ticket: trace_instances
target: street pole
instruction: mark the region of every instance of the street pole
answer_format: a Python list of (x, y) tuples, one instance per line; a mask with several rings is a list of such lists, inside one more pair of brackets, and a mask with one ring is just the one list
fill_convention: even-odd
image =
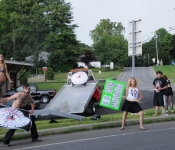
[(157, 39), (156, 32), (153, 34), (155, 35), (156, 47), (157, 60), (157, 63), (159, 67), (159, 71), (160, 69), (159, 61), (158, 54), (158, 50), (157, 43)]
[(142, 55), (142, 44), (141, 40), (140, 36), (141, 38), (141, 33), (142, 33), (140, 29), (141, 29), (141, 19), (137, 20), (133, 20), (129, 22), (129, 29), (130, 33), (129, 31), (128, 42), (128, 56), (132, 56), (132, 77), (135, 77), (135, 55), (139, 55), (138, 56)]
[(135, 32), (134, 34), (135, 28), (135, 22), (133, 19), (132, 24), (132, 77), (135, 77)]

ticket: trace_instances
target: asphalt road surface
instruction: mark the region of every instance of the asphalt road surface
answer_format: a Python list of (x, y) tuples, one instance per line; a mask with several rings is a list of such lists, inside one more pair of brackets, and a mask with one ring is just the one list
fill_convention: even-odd
[[(135, 77), (138, 83), (138, 85), (141, 91), (143, 96), (142, 102), (140, 105), (143, 109), (147, 109), (155, 107), (153, 105), (153, 96), (154, 92), (153, 91), (153, 87), (152, 83), (156, 76), (152, 67), (135, 67)], [(117, 80), (128, 83), (127, 82), (130, 77), (132, 77), (132, 68), (130, 67), (126, 68), (125, 69), (125, 70), (120, 77), (117, 78)], [(120, 112), (121, 111), (117, 111), (109, 109), (96, 105), (96, 114), (100, 114), (100, 115), (116, 113)], [(41, 106), (43, 109), (46, 105), (47, 104), (42, 104)], [(54, 116), (47, 116), (48, 120), (49, 119)], [(104, 80), (99, 81), (102, 83), (103, 83), (106, 81)], [(175, 90), (175, 85), (171, 85), (174, 87)], [(175, 97), (173, 97), (174, 99), (175, 102)], [(55, 115), (54, 118), (57, 118)]]
[[(153, 87), (152, 83), (153, 81), (156, 77), (155, 73), (152, 67), (135, 67), (135, 77), (137, 81), (139, 87), (141, 91), (143, 96), (142, 102), (140, 105), (143, 109), (147, 109), (155, 107), (153, 105), (153, 96), (154, 92), (153, 91)], [(130, 67), (126, 68), (125, 69), (125, 70), (121, 76), (117, 78), (117, 80), (128, 83), (127, 82), (130, 77), (132, 77), (132, 68)], [(116, 111), (99, 107), (97, 107), (96, 113), (99, 114), (105, 114), (112, 113), (116, 113)], [(173, 83), (172, 85), (173, 89), (175, 89), (175, 85)], [(175, 95), (173, 98), (174, 102), (175, 100)], [(101, 81), (99, 82), (103, 82), (105, 81)]]
[(140, 130), (138, 125), (130, 126), (126, 126), (124, 130), (119, 130), (119, 128), (114, 128), (98, 130), (94, 130), (74, 133), (54, 135), (55, 136), (49, 136), (41, 137), (42, 142), (30, 142), (30, 139), (21, 140), (15, 141), (11, 141), (11, 145), (8, 147), (4, 147), (0, 144), (0, 149), (7, 150), (63, 150), (117, 150), (161, 150), (159, 149), (167, 150), (171, 150), (175, 149), (175, 144), (174, 140), (175, 134), (175, 121), (167, 122), (149, 124), (144, 125), (147, 129), (146, 131)]

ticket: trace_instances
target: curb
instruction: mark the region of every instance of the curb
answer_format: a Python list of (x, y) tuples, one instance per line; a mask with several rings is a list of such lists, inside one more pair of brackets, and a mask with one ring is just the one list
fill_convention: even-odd
[[(39, 130), (38, 131), (39, 136), (44, 136), (48, 135), (57, 134), (71, 133), (75, 132), (82, 131), (92, 130), (105, 128), (120, 127), (122, 122), (120, 121), (114, 121), (112, 122), (106, 122), (90, 124), (80, 125), (66, 127), (54, 128), (49, 129)], [(147, 124), (159, 122), (170, 121), (175, 120), (175, 115), (170, 115), (172, 116), (162, 116), (149, 118), (145, 118), (144, 120), (144, 124)], [(133, 119), (129, 120), (126, 120), (125, 126), (135, 125), (139, 124), (139, 119)], [(13, 135), (17, 136), (16, 135), (20, 136), (19, 135), (27, 137), (30, 137), (30, 132), (22, 132), (20, 133), (16, 133)], [(0, 135), (0, 138), (3, 138), (4, 136), (5, 135)]]
[(152, 66), (151, 67), (156, 77), (156, 73)]
[[(124, 72), (126, 67), (122, 70), (124, 71), (120, 73), (117, 77), (111, 79), (116, 79), (121, 76)], [(105, 81), (107, 79), (98, 79), (98, 81)]]

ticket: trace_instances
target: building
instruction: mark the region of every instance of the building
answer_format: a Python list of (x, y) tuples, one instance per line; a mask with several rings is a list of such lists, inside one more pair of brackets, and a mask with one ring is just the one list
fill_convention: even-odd
[[(101, 62), (97, 61), (95, 62), (90, 62), (90, 65), (96, 68), (101, 68)], [(78, 67), (82, 67), (81, 66), (85, 68), (87, 68), (87, 67), (84, 62), (77, 62), (78, 66)]]
[[(21, 62), (15, 61), (5, 60), (5, 62), (7, 66), (8, 71), (11, 79), (12, 80), (14, 81), (14, 87), (16, 87), (20, 85), (20, 80), (23, 76), (30, 68), (34, 66), (32, 63)], [(6, 87), (5, 87), (7, 91), (11, 89), (11, 87), (9, 82), (7, 79), (6, 83)], [(25, 71), (22, 75), (20, 75), (20, 71), (22, 68), (26, 70)]]
[[(50, 53), (43, 51), (39, 53), (39, 60), (37, 61), (44, 60), (45, 64), (48, 60), (48, 56), (49, 58)], [(31, 56), (26, 57), (26, 61), (29, 62), (33, 62), (34, 56), (35, 55), (31, 55)]]

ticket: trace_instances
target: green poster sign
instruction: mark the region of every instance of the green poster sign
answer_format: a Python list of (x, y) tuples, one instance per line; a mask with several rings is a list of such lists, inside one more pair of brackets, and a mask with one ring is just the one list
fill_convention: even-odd
[(121, 102), (122, 102), (122, 98), (126, 84), (125, 82), (121, 82), (116, 80), (106, 79), (100, 102), (100, 106), (101, 106), (112, 109), (117, 110), (121, 109), (120, 108)]

